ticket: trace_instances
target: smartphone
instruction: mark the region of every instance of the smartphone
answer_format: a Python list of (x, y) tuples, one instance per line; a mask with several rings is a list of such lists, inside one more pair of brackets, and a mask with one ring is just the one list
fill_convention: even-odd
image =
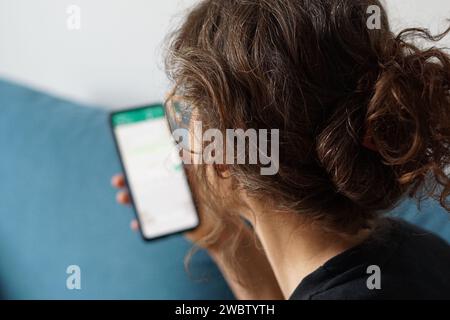
[(139, 223), (141, 233), (144, 240), (152, 240), (195, 229), (199, 224), (199, 218), (184, 167), (180, 158), (165, 115), (164, 105), (151, 105), (143, 107), (119, 111), (111, 113), (110, 118), (111, 127), (131, 200), (132, 205)]

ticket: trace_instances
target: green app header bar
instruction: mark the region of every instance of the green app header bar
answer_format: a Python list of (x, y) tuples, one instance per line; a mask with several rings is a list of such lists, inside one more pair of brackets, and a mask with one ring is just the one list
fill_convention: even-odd
[(118, 126), (118, 125), (134, 123), (144, 121), (150, 119), (156, 119), (164, 117), (165, 114), (163, 105), (153, 105), (137, 109), (127, 110), (129, 111), (123, 111), (113, 114), (112, 119), (112, 123), (114, 127)]

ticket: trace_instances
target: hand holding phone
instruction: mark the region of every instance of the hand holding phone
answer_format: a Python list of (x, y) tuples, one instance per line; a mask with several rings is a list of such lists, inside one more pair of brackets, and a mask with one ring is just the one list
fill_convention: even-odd
[(164, 108), (161, 104), (111, 113), (111, 124), (117, 148), (124, 172), (124, 178), (122, 183), (128, 187), (129, 193), (124, 202), (128, 201), (133, 205), (142, 235), (145, 240), (150, 240), (195, 229), (200, 223), (184, 168), (180, 161), (174, 161), (173, 156), (175, 143), (171, 135), (164, 113)]
[[(201, 204), (197, 207), (200, 218), (201, 224), (196, 229), (189, 231), (185, 233), (186, 238), (192, 242), (196, 243), (202, 239), (211, 232), (215, 225), (213, 220), (212, 222), (202, 209)], [(117, 175), (113, 176), (111, 180), (111, 184), (118, 190), (116, 198), (117, 202), (122, 205), (131, 205), (130, 196), (128, 191), (126, 187), (125, 179), (122, 173)], [(137, 219), (133, 219), (130, 223), (130, 229), (136, 232), (140, 232), (139, 223)], [(229, 228), (225, 228), (222, 235), (220, 240), (226, 240), (227, 237), (235, 231), (230, 225)], [(204, 249), (210, 250), (216, 247), (217, 244), (210, 244), (207, 246), (203, 244)]]

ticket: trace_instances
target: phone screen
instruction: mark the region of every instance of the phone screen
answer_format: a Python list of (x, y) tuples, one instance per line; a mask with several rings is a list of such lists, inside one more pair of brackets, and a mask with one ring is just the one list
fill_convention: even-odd
[(165, 115), (164, 108), (161, 104), (152, 106), (113, 113), (111, 117), (112, 127), (134, 209), (136, 213), (144, 239), (149, 240), (193, 229), (199, 225), (199, 219), (186, 176), (183, 165), (175, 147), (175, 142), (172, 136)]

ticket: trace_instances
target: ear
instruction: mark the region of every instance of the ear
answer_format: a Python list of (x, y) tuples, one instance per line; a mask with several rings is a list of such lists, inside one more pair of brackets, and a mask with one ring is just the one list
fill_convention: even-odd
[(215, 167), (215, 169), (218, 175), (222, 178), (227, 179), (231, 177), (231, 171), (228, 165), (224, 164), (216, 164)]

